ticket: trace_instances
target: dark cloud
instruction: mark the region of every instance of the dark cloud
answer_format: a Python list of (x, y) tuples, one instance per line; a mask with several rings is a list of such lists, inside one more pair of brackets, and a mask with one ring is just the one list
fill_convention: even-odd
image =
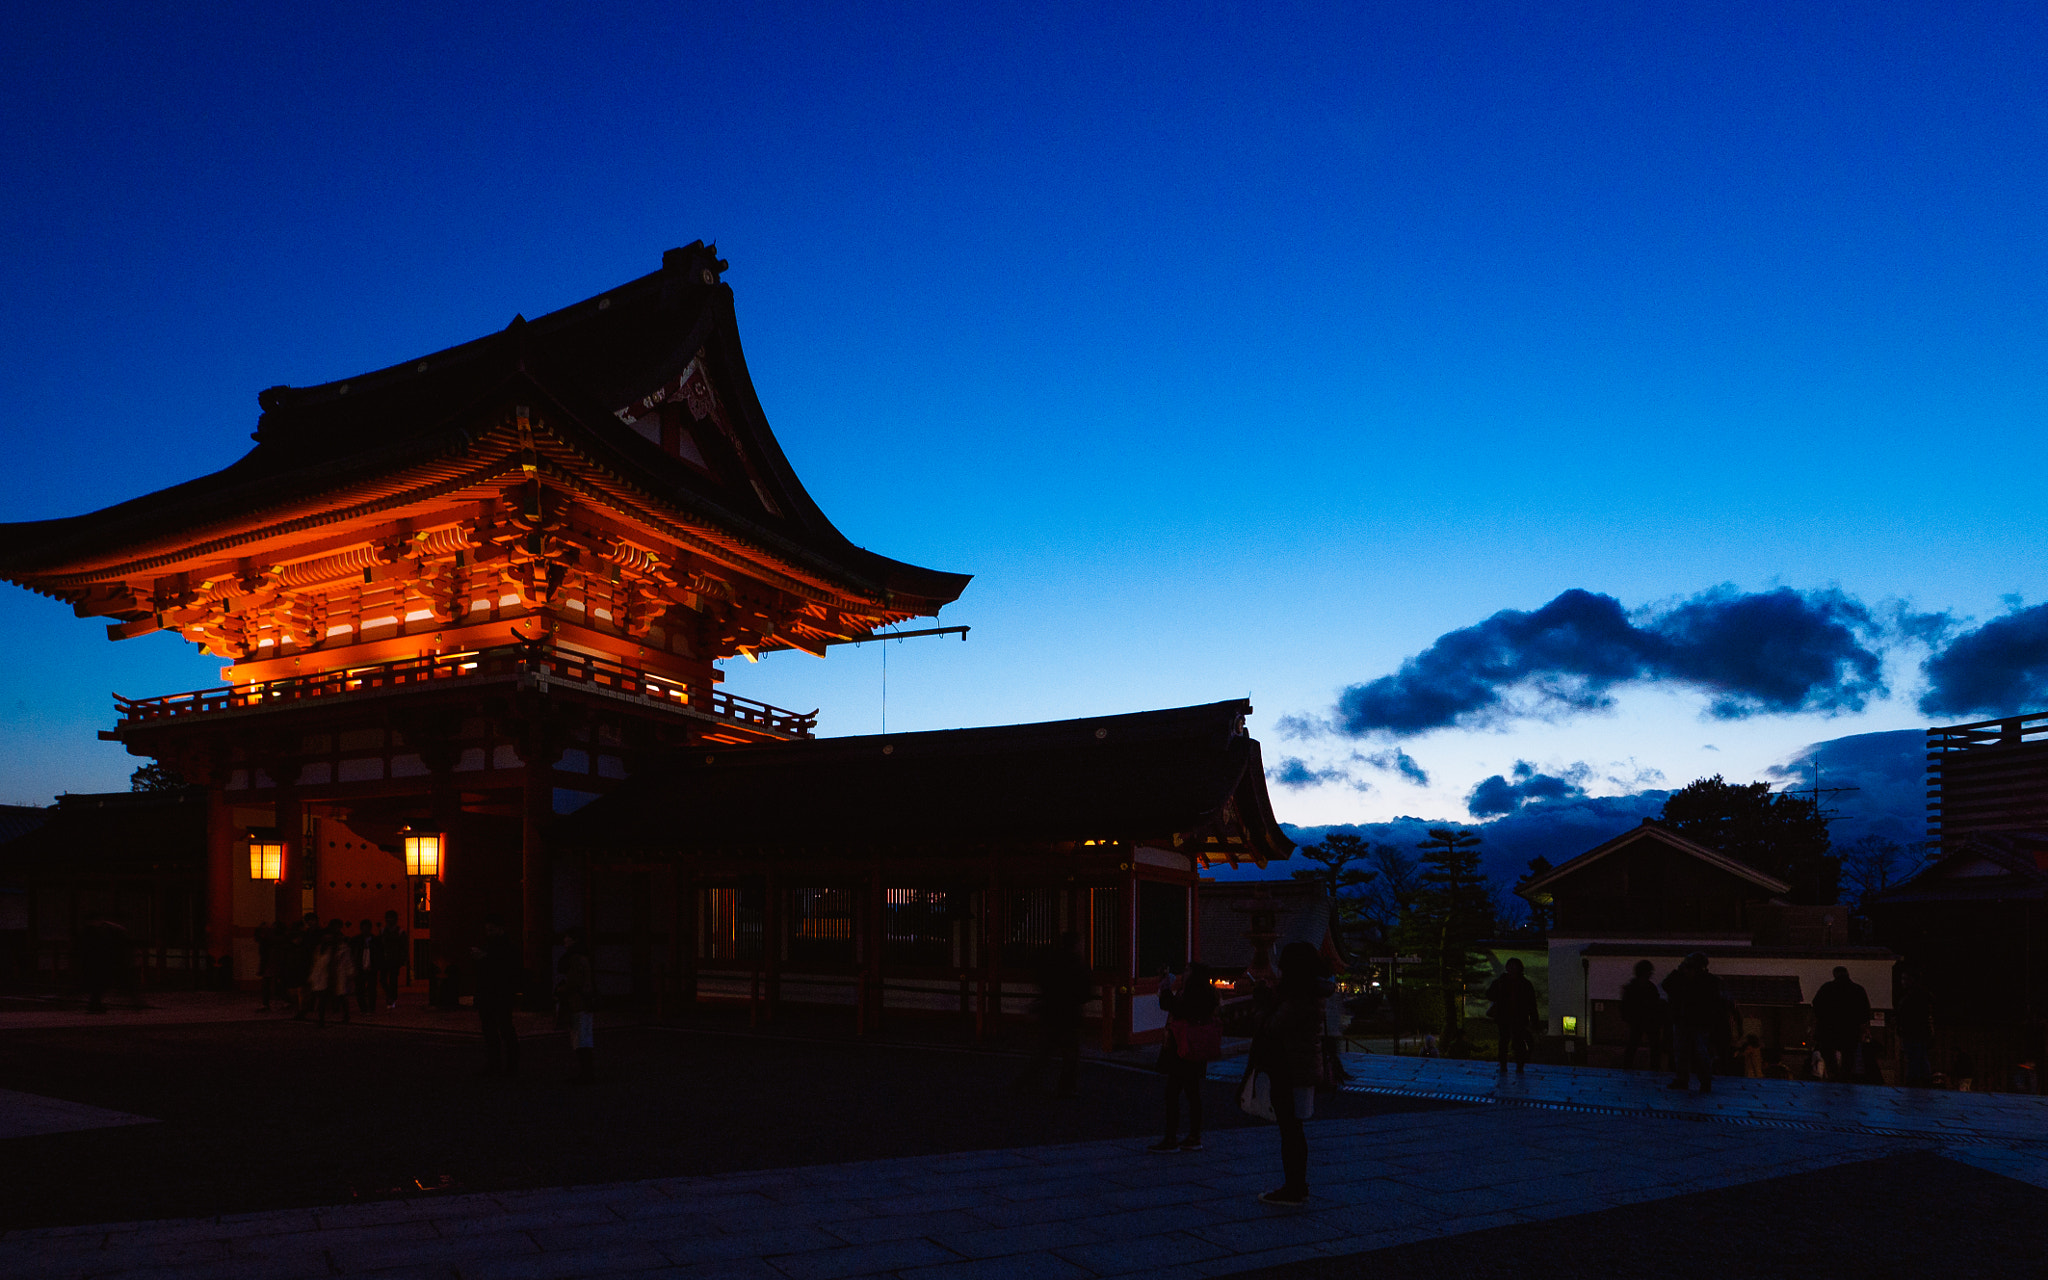
[(1576, 589), (1566, 591), (1536, 611), (1504, 610), (1470, 627), (1445, 634), (1391, 675), (1345, 689), (1338, 700), (1333, 727), (1344, 734), (1408, 736), (1443, 727), (1497, 724), (1517, 716), (1550, 716), (1607, 709), (1620, 685), (1655, 682), (1680, 685), (1706, 694), (1711, 716), (1733, 720), (1760, 714), (1860, 712), (1870, 698), (1883, 696), (1882, 647), (1899, 625), (1839, 591), (1800, 592), (1785, 588), (1747, 594), (1724, 585), (1675, 605), (1628, 614), (1614, 597)]
[[(1304, 844), (1319, 842), (1331, 832), (1346, 832), (1371, 841), (1393, 844), (1412, 854), (1431, 827), (1462, 826), (1482, 833), (1481, 866), (1490, 879), (1509, 884), (1525, 875), (1529, 859), (1540, 855), (1556, 866), (1658, 815), (1670, 791), (1657, 788), (1628, 795), (1563, 798), (1527, 805), (1487, 822), (1405, 816), (1378, 823), (1300, 828), (1283, 823), (1290, 837)], [(1846, 845), (1866, 835), (1881, 835), (1912, 847), (1925, 839), (1925, 735), (1920, 729), (1852, 735), (1810, 745), (1765, 775), (1788, 789), (1811, 785), (1814, 760), (1820, 763), (1821, 787), (1856, 787), (1823, 795), (1823, 804), (1835, 814), (1830, 833), (1837, 844)], [(1287, 878), (1301, 862), (1287, 859), (1262, 870), (1249, 863), (1239, 870), (1219, 868), (1209, 873), (1223, 879)]]
[(1267, 778), (1276, 785), (1296, 789), (1300, 789), (1337, 782), (1344, 783), (1359, 791), (1370, 791), (1370, 784), (1353, 778), (1347, 771), (1336, 767), (1316, 768), (1300, 757), (1285, 757), (1267, 770)]
[(1920, 710), (1931, 715), (1956, 717), (2012, 714), (2048, 708), (2048, 604), (2015, 610), (1961, 635), (1922, 663), (1929, 687), (1919, 701)]
[(1583, 782), (1592, 772), (1584, 762), (1575, 763), (1557, 776), (1540, 772), (1529, 761), (1517, 760), (1512, 771), (1512, 779), (1496, 774), (1481, 781), (1467, 797), (1467, 808), (1475, 818), (1485, 819), (1513, 813), (1529, 804), (1587, 798)]
[(1840, 847), (1872, 833), (1915, 847), (1927, 838), (1925, 731), (1909, 729), (1848, 736), (1809, 745), (1784, 764), (1769, 769), (1764, 776), (1787, 791), (1813, 787), (1818, 776), (1823, 810), (1831, 816), (1831, 840)]
[(1397, 773), (1418, 786), (1427, 786), (1430, 780), (1427, 771), (1411, 756), (1399, 748), (1391, 747), (1374, 753), (1354, 753), (1351, 758), (1380, 770)]

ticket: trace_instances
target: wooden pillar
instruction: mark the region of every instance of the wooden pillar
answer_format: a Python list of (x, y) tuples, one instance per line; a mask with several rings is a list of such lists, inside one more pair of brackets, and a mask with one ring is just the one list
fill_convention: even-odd
[(535, 730), (528, 738), (522, 797), (521, 878), (521, 941), (526, 965), (544, 980), (536, 983), (537, 990), (528, 993), (528, 1005), (538, 1008), (548, 997), (552, 976), (553, 918), (552, 865), (544, 840), (545, 825), (552, 813), (551, 764), (541, 731)]
[(864, 958), (873, 1013), (869, 1029), (880, 1032), (885, 1015), (885, 972), (883, 954), (883, 921), (886, 913), (880, 858), (878, 853), (874, 858), (863, 897), (863, 912), (867, 953)]
[(765, 1017), (772, 1025), (779, 1013), (780, 981), (784, 924), (782, 895), (784, 891), (781, 879), (771, 865), (764, 875), (763, 940), (765, 984), (764, 1009)]
[[(234, 930), (234, 891), (237, 868), (235, 832), (232, 812), (220, 782), (217, 778), (207, 791), (207, 866), (206, 933), (208, 951), (216, 965), (232, 963)], [(240, 863), (240, 874), (248, 874), (246, 855)]]
[(1113, 1023), (1115, 1037), (1112, 1047), (1126, 1047), (1129, 1043), (1131, 1032), (1131, 1008), (1135, 992), (1139, 913), (1138, 902), (1138, 883), (1134, 861), (1121, 864), (1124, 872), (1123, 913), (1126, 929), (1119, 960), (1120, 976), (1117, 987), (1119, 1009)]
[(694, 861), (687, 858), (679, 864), (677, 897), (678, 935), (681, 947), (682, 1001), (687, 1010), (693, 1012), (698, 998), (697, 986), (699, 945), (698, 938), (700, 904)]
[(986, 933), (987, 996), (985, 1000), (987, 1031), (999, 1031), (1003, 1019), (1002, 942), (1006, 914), (1002, 891), (1000, 855), (992, 851), (988, 863), (988, 888), (985, 901)]
[(297, 921), (310, 909), (305, 902), (303, 888), (314, 863), (304, 835), (304, 806), (298, 798), (287, 790), (280, 789), (274, 808), (276, 828), (283, 847), (282, 867), (283, 877), (276, 891), (276, 921), (282, 925)]

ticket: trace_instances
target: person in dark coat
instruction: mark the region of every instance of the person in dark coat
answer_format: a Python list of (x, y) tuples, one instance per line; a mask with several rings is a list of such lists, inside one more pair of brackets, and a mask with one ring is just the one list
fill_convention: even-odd
[(480, 1074), (487, 1076), (517, 1074), (518, 1044), (512, 1016), (521, 986), (523, 965), (516, 940), (509, 935), (503, 919), (495, 915), (486, 918), (484, 945), (471, 949), (474, 1005), (478, 1013), (487, 1053), (487, 1065)]
[(1932, 1083), (1931, 1051), (1933, 1036), (1933, 1005), (1931, 992), (1915, 973), (1901, 972), (1897, 980), (1898, 990), (1894, 1012), (1894, 1022), (1904, 1058), (1904, 1083), (1910, 1086), (1926, 1086)]
[(256, 949), (261, 1011), (268, 1012), (271, 1008), (273, 996), (283, 997), (280, 976), (281, 960), (276, 928), (272, 922), (264, 921), (255, 926), (253, 940)]
[(1039, 1049), (1013, 1085), (1020, 1092), (1041, 1092), (1046, 1069), (1056, 1057), (1060, 1063), (1056, 1094), (1061, 1097), (1074, 1097), (1077, 1093), (1082, 1011), (1092, 992), (1093, 975), (1079, 951), (1079, 934), (1068, 930), (1041, 959), (1036, 975), (1039, 994), (1037, 1009), (1041, 1035)]
[(581, 928), (572, 928), (563, 934), (564, 951), (558, 963), (559, 977), (557, 992), (560, 1009), (567, 1020), (571, 1046), (575, 1055), (577, 1068), (576, 1082), (580, 1084), (594, 1083), (594, 1014), (597, 996), (593, 956)]
[(372, 951), (376, 980), (387, 1010), (395, 1009), (400, 975), (408, 959), (408, 934), (400, 926), (397, 910), (386, 910), (383, 927), (372, 945)]
[(321, 928), (316, 913), (308, 911), (293, 927), (287, 940), (285, 980), (296, 1005), (295, 1018), (303, 1020), (314, 1011), (317, 998), (310, 985), (315, 953), (320, 940)]
[(1620, 1013), (1628, 1029), (1628, 1037), (1622, 1061), (1623, 1070), (1633, 1070), (1638, 1045), (1647, 1047), (1648, 1070), (1657, 1071), (1662, 1064), (1666, 1017), (1665, 1002), (1653, 979), (1655, 968), (1651, 960), (1643, 959), (1634, 964), (1634, 977), (1621, 988)]
[(1533, 985), (1524, 974), (1524, 963), (1518, 958), (1510, 958), (1506, 963), (1504, 973), (1490, 984), (1486, 994), (1491, 1004), (1488, 1016), (1495, 1022), (1499, 1041), (1498, 1058), (1499, 1071), (1505, 1073), (1511, 1047), (1515, 1058), (1517, 1075), (1523, 1074), (1531, 1047), (1538, 1010), (1537, 994)]
[[(1162, 1042), (1157, 1065), (1165, 1080), (1165, 1120), (1163, 1140), (1149, 1149), (1155, 1152), (1202, 1151), (1203, 1122), (1202, 1087), (1208, 1059), (1192, 1053), (1181, 1053), (1181, 1043), (1204, 1034), (1215, 1034), (1222, 1003), (1212, 984), (1211, 974), (1206, 966), (1198, 963), (1189, 965), (1186, 976), (1177, 985), (1170, 971), (1161, 977), (1158, 999), (1162, 1010), (1168, 1014), (1167, 1033)], [(1178, 1137), (1179, 1099), (1183, 1094), (1187, 1097), (1189, 1121), (1185, 1138)]]
[(1713, 1052), (1712, 1043), (1718, 1028), (1726, 1027), (1730, 1008), (1717, 976), (1710, 972), (1708, 958), (1702, 952), (1693, 952), (1665, 980), (1662, 987), (1668, 999), (1673, 1036), (1673, 1062), (1676, 1075), (1669, 1088), (1682, 1091), (1689, 1089), (1689, 1075), (1697, 1076), (1702, 1094), (1712, 1090)]
[(1251, 1052), (1251, 1070), (1269, 1075), (1273, 1109), (1280, 1134), (1284, 1185), (1257, 1197), (1268, 1204), (1298, 1206), (1307, 1200), (1307, 1147), (1302, 1117), (1312, 1108), (1318, 1070), (1326, 971), (1321, 957), (1314, 945), (1299, 941), (1286, 944), (1280, 955), (1280, 980), (1276, 989), (1261, 989)]
[(1864, 988), (1852, 981), (1845, 966), (1836, 966), (1833, 971), (1833, 980), (1821, 986), (1811, 1000), (1817, 1045), (1828, 1079), (1845, 1082), (1855, 1073), (1857, 1052), (1871, 1018), (1871, 1006)]
[(79, 975), (87, 994), (87, 1012), (104, 1014), (108, 1009), (104, 998), (109, 987), (126, 984), (130, 958), (130, 940), (126, 929), (115, 920), (97, 916), (88, 922), (82, 930), (77, 949)]
[(374, 952), (375, 931), (372, 920), (364, 918), (359, 923), (357, 934), (348, 939), (355, 970), (354, 988), (360, 1011), (366, 1014), (372, 1011), (375, 1001)]

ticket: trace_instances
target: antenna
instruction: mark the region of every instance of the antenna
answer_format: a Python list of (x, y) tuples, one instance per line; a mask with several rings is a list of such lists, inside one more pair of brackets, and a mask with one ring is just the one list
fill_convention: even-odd
[(1821, 766), (1817, 755), (1808, 760), (1812, 771), (1812, 787), (1802, 789), (1789, 787), (1782, 794), (1808, 797), (1814, 808), (1815, 815), (1825, 823), (1841, 820), (1845, 815), (1823, 808), (1821, 796), (1826, 795), (1830, 796), (1860, 791), (1860, 786), (1821, 787)]

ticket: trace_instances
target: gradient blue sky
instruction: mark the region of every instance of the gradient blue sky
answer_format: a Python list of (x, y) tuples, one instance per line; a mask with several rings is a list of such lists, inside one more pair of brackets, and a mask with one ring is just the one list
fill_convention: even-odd
[[(2042, 595), (2044, 303), (2048, 303), (2048, 18), (2038, 6), (1523, 5), (828, 6), (251, 6), (247, 8), (10, 4), (0, 48), (0, 344), (0, 517), (25, 520), (87, 511), (227, 464), (248, 447), (260, 387), (323, 382), (467, 339), (654, 269), (664, 248), (703, 237), (728, 256), (754, 377), (785, 448), (823, 507), (857, 543), (978, 579), (945, 620), (973, 624), (973, 639), (891, 645), (887, 724), (901, 731), (1254, 697), (1267, 750), (1326, 768), (1376, 744), (1280, 738), (1282, 714), (1327, 715), (1340, 688), (1390, 673), (1443, 633), (1583, 587), (1640, 608), (1717, 587), (1825, 589), (1985, 620)], [(1920, 725), (1916, 647), (1891, 649), (1892, 694), (1857, 714), (1709, 721), (1694, 690), (1631, 686), (1607, 713), (1424, 733), (1400, 744), (1432, 775), (1427, 789), (1383, 771), (1275, 794), (1282, 817), (1302, 824), (1463, 813), (1463, 796), (1486, 774), (1587, 763), (1596, 792), (1764, 769), (1822, 738)], [(59, 604), (7, 587), (0, 608), (14, 657), (0, 673), (0, 801), (122, 786), (134, 761), (94, 739), (114, 690), (137, 695), (214, 683), (219, 664), (162, 635), (115, 645)], [(881, 727), (881, 653), (871, 647), (739, 665), (727, 687), (797, 709), (820, 705), (829, 734)]]

